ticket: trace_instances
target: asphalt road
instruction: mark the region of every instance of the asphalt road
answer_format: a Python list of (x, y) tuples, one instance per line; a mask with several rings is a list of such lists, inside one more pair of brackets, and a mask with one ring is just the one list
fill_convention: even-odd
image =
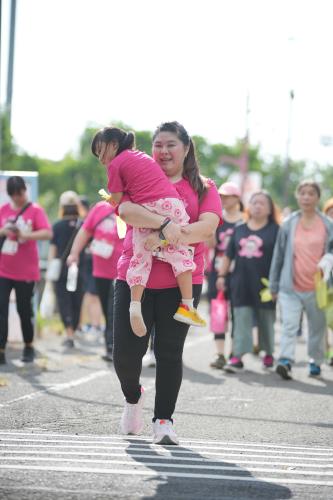
[(9, 349), (10, 363), (0, 369), (0, 499), (16, 500), (81, 499), (184, 499), (188, 500), (217, 499), (328, 499), (333, 497), (333, 368), (324, 366), (321, 380), (308, 378), (305, 360), (305, 339), (299, 338), (297, 349), (298, 360), (292, 381), (283, 381), (274, 371), (262, 368), (260, 356), (246, 355), (244, 373), (233, 375), (208, 368), (214, 352), (212, 337), (208, 332), (192, 329), (187, 340), (184, 359), (184, 378), (175, 415), (175, 425), (181, 440), (180, 447), (151, 445), (151, 420), (154, 396), (154, 368), (144, 368), (142, 381), (146, 390), (145, 429), (141, 437), (124, 437), (119, 434), (119, 421), (123, 405), (123, 398), (112, 366), (101, 360), (102, 342), (93, 336), (78, 340), (76, 349), (70, 353), (63, 351), (60, 337), (51, 335), (37, 342), (39, 357), (33, 365), (23, 365), (18, 361), (22, 347), (13, 345)]

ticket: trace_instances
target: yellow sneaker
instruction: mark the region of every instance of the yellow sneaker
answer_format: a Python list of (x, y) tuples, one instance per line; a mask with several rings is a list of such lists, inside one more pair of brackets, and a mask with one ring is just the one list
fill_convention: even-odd
[(204, 327), (206, 326), (206, 321), (200, 317), (200, 316), (195, 308), (192, 308), (182, 303), (181, 303), (178, 308), (173, 318), (179, 321), (193, 326)]

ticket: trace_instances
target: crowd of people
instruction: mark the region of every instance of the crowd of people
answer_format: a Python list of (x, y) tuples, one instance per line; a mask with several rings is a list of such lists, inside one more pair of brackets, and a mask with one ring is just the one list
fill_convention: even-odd
[[(125, 434), (138, 434), (142, 430), (145, 393), (140, 381), (143, 358), (152, 351), (156, 367), (156, 391), (153, 420), (154, 444), (179, 444), (172, 420), (182, 380), (182, 358), (185, 339), (191, 325), (201, 327), (206, 325), (198, 310), (203, 283), (207, 279), (211, 316), (224, 314), (224, 321), (215, 321), (212, 329), (217, 355), (211, 363), (212, 368), (234, 373), (244, 368), (244, 355), (252, 351), (263, 352), (262, 363), (265, 368), (274, 368), (282, 379), (290, 379), (295, 358), (296, 340), (306, 315), (309, 364), (309, 376), (319, 376), (330, 341), (325, 310), (318, 305), (317, 283), (329, 284), (333, 265), (333, 198), (325, 204), (323, 212), (319, 211), (320, 186), (312, 180), (304, 180), (297, 186), (296, 197), (299, 209), (282, 221), (271, 195), (263, 190), (252, 193), (247, 208), (243, 206), (240, 188), (232, 182), (225, 182), (218, 189), (213, 181), (201, 175), (193, 141), (183, 126), (177, 122), (165, 122), (158, 127), (153, 136), (151, 157), (135, 148), (135, 135), (114, 127), (105, 127), (92, 138), (92, 152), (106, 169), (108, 192), (102, 193), (103, 199), (88, 209), (75, 191), (66, 191), (60, 196), (58, 220), (51, 226), (43, 207), (29, 201), (24, 178), (11, 176), (6, 184), (9, 202), (0, 207), (0, 364), (5, 364), (10, 293), (14, 288), (24, 343), (22, 362), (33, 362), (35, 355), (33, 344), (34, 329), (32, 299), (35, 284), (40, 278), (37, 241), (50, 240), (46, 279), (52, 281), (65, 334), (63, 344), (66, 349), (75, 349), (75, 336), (82, 323), (82, 305), (84, 294), (91, 305), (91, 326), (100, 329), (95, 299), (99, 301), (104, 318), (105, 360), (113, 363), (125, 400), (120, 429)], [(279, 355), (274, 354), (276, 312), (280, 322)], [(120, 219), (126, 223), (127, 231), (122, 235)], [(221, 309), (212, 307), (219, 300), (225, 306)]]

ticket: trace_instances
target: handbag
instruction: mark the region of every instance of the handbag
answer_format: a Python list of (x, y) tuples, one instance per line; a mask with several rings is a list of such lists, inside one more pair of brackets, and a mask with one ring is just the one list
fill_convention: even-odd
[(45, 319), (50, 319), (54, 315), (56, 306), (56, 303), (54, 291), (52, 283), (50, 281), (46, 281), (39, 308), (41, 317)]
[[(28, 202), (27, 204), (22, 207), (22, 208), (11, 222), (13, 224), (15, 224), (20, 216), (24, 213), (27, 208), (31, 205), (31, 202)], [(5, 235), (0, 237), (0, 254), (2, 249), (2, 248), (7, 237)]]
[(210, 321), (210, 328), (211, 332), (216, 333), (224, 333), (227, 327), (228, 319), (228, 302), (225, 297), (223, 291), (219, 291), (216, 298), (211, 300)]

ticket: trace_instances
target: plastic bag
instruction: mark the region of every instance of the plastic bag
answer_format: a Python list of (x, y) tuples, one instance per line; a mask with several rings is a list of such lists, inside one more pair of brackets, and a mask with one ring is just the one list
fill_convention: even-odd
[(317, 273), (316, 271), (314, 278), (315, 284), (316, 298), (317, 304), (320, 309), (324, 309), (327, 307), (328, 303), (328, 289), (327, 284), (324, 280), (320, 271), (318, 271)]
[(223, 292), (219, 291), (216, 298), (211, 300), (210, 321), (210, 328), (211, 332), (216, 333), (224, 333), (227, 327), (228, 319), (228, 303), (224, 296)]
[(40, 304), (40, 314), (42, 318), (46, 319), (50, 319), (54, 315), (56, 306), (56, 301), (52, 282), (46, 281)]

